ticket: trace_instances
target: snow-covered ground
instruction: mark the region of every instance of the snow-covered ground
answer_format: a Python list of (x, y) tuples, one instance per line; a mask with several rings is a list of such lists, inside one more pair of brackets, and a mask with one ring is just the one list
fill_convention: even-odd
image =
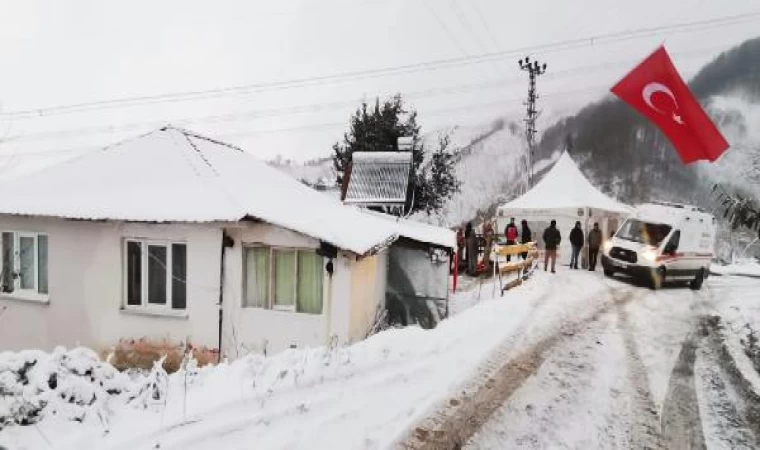
[[(445, 408), (456, 394), (474, 389), (502, 365), (534, 349), (538, 343), (552, 342), (540, 355), (541, 362), (468, 443), (469, 448), (627, 448), (632, 444), (648, 445), (654, 440), (680, 439), (692, 419), (701, 417), (705, 442), (726, 449), (725, 442), (741, 443), (746, 430), (726, 434), (725, 414), (715, 412), (734, 398), (706, 387), (723, 379), (708, 372), (716, 366), (704, 363), (715, 353), (706, 353), (699, 333), (705, 316), (719, 313), (731, 324), (760, 318), (760, 280), (727, 276), (711, 278), (703, 291), (696, 293), (686, 289), (649, 290), (587, 272), (562, 269), (555, 275), (539, 272), (526, 283), (500, 297), (492, 283), (467, 280), (451, 302), (452, 317), (433, 330), (414, 328), (388, 330), (347, 348), (290, 350), (270, 357), (251, 356), (212, 368), (192, 369), (169, 376), (165, 387), (161, 377), (120, 377), (100, 368), (122, 392), (98, 404), (77, 423), (63, 402), (55, 401), (34, 426), (7, 426), (0, 431), (0, 445), (12, 449), (63, 448), (131, 449), (282, 448), (378, 449), (391, 447), (404, 441), (414, 427)], [(88, 366), (73, 364), (68, 372), (59, 370), (63, 354), (80, 363), (86, 351), (31, 354), (47, 369), (30, 373), (31, 386), (42, 384), (43, 395), (48, 395), (51, 367), (59, 372), (55, 395), (62, 389), (89, 392), (82, 382), (67, 378), (69, 372), (85, 373)], [(20, 362), (19, 354), (0, 354), (0, 369)], [(144, 393), (153, 381), (158, 383), (158, 400)], [(11, 396), (0, 397), (0, 411), (9, 404)], [(674, 375), (691, 371), (691, 378)], [(130, 401), (141, 388), (142, 396)], [(683, 413), (682, 405), (693, 408)]]
[[(331, 350), (325, 349), (293, 350), (267, 358), (252, 356), (192, 375), (185, 394), (184, 377), (181, 373), (170, 376), (166, 400), (145, 410), (132, 407), (120, 398), (108, 405), (113, 411), (107, 426), (95, 417), (88, 417), (82, 424), (48, 416), (34, 427), (9, 427), (0, 432), (0, 444), (15, 448), (47, 448), (46, 437), (54, 436), (54, 448), (145, 448), (160, 444), (162, 448), (205, 448), (212, 444), (222, 449), (244, 447), (255, 441), (257, 448), (384, 448), (440, 399), (474, 373), (492, 350), (508, 339), (521, 339), (534, 325), (537, 330), (555, 326), (575, 310), (585, 310), (594, 299), (593, 293), (604, 290), (604, 284), (589, 283), (590, 275), (558, 275), (554, 280), (540, 272), (533, 280), (495, 299), (493, 284), (473, 285), (469, 291), (459, 293), (452, 302), (474, 304), (431, 331), (413, 328), (389, 330), (348, 348)], [(544, 305), (539, 312), (535, 311), (538, 304)]]
[(727, 265), (715, 264), (711, 265), (710, 270), (713, 273), (717, 275), (726, 275), (743, 276), (756, 277), (760, 278), (760, 264), (757, 260), (746, 258)]
[[(751, 414), (746, 414), (743, 391), (737, 387), (722, 359), (718, 344), (709, 337), (708, 317), (721, 314), (730, 327), (749, 321), (760, 321), (760, 281), (747, 278), (721, 277), (709, 280), (704, 290), (696, 293), (686, 289), (665, 289), (657, 293), (635, 288), (624, 301), (549, 351), (540, 369), (515, 392), (468, 443), (467, 449), (529, 448), (533, 449), (556, 448), (600, 449), (615, 448), (757, 448)], [(749, 377), (757, 376), (752, 367), (744, 365), (743, 369)]]

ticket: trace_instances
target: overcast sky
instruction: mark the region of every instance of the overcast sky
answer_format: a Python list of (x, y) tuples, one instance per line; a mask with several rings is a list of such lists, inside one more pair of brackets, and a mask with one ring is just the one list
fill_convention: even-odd
[[(0, 169), (73, 155), (171, 122), (233, 143), (265, 159), (279, 154), (300, 160), (329, 155), (331, 144), (341, 137), (350, 114), (360, 100), (401, 92), (418, 111), (425, 131), (487, 123), (498, 116), (519, 117), (527, 83), (515, 60), (528, 54), (549, 64), (547, 74), (539, 79), (540, 105), (545, 123), (605, 95), (611, 85), (657, 46), (664, 43), (684, 76), (689, 77), (718, 53), (760, 33), (760, 15), (726, 26), (702, 26), (695, 29), (658, 31), (649, 36), (618, 40), (590, 39), (566, 48), (549, 48), (447, 66), (417, 67), (400, 73), (370, 72), (432, 61), (508, 51), (632, 30), (760, 12), (759, 0), (649, 0), (627, 1), (593, 0), (391, 0), (169, 1), (69, 1), (0, 0), (0, 141)], [(144, 102), (129, 106), (108, 103), (87, 111), (47, 109), (52, 107), (125, 98), (251, 86), (260, 86), (181, 101)], [(306, 85), (271, 84), (360, 71), (371, 71), (364, 75)]]

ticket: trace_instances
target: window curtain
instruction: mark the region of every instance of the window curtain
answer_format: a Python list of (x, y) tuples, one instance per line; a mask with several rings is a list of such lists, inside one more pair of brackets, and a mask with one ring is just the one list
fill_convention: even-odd
[(15, 281), (13, 276), (14, 268), (14, 234), (10, 232), (2, 232), (2, 273), (1, 271), (0, 276), (2, 283), (2, 292), (10, 293), (14, 291), (15, 285)]
[(42, 294), (48, 294), (48, 235), (38, 235), (38, 292)]
[(269, 248), (263, 247), (246, 248), (246, 279), (244, 303), (243, 307), (253, 307), (264, 308), (268, 307), (270, 268), (270, 252)]
[(148, 304), (166, 304), (167, 298), (167, 248), (164, 246), (148, 245)]
[(19, 270), (20, 276), (20, 289), (29, 290), (35, 289), (35, 258), (34, 237), (21, 236), (19, 239), (19, 262), (20, 266)]
[(281, 307), (290, 307), (295, 306), (295, 284), (296, 278), (295, 274), (296, 266), (296, 254), (295, 250), (273, 250), (274, 260), (274, 268), (275, 272), (274, 283), (274, 305)]
[(128, 241), (127, 244), (127, 305), (137, 306), (142, 304), (142, 244), (138, 242)]
[(187, 280), (187, 249), (185, 244), (172, 244), (172, 281), (172, 309), (186, 309)]
[(314, 314), (322, 314), (322, 309), (323, 262), (322, 258), (315, 253), (303, 251), (298, 253), (298, 285), (297, 308), (299, 312)]

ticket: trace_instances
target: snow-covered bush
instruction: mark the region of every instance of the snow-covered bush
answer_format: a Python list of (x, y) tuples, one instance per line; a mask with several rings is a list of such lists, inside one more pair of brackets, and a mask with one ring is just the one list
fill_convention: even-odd
[(29, 425), (48, 415), (57, 415), (69, 420), (83, 421), (93, 416), (103, 419), (107, 414), (108, 402), (110, 397), (124, 392), (129, 387), (129, 378), (109, 364), (101, 362), (94, 351), (83, 348), (69, 350), (58, 348), (51, 353), (39, 351), (6, 352), (0, 353), (0, 427), (11, 424)]
[(138, 383), (133, 391), (129, 396), (128, 402), (144, 409), (157, 405), (165, 404), (168, 387), (168, 378), (169, 376), (164, 368), (165, 357), (155, 361), (152, 369), (149, 374)]

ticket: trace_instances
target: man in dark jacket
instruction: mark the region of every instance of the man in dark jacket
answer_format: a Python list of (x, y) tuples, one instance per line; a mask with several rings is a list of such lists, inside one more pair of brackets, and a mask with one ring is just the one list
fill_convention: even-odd
[(577, 221), (574, 228), (570, 231), (570, 241), (572, 249), (571, 259), (570, 264), (570, 269), (578, 269), (578, 261), (580, 253), (584, 243), (584, 237), (580, 221)]
[(599, 227), (599, 223), (594, 223), (593, 229), (589, 232), (588, 236), (589, 258), (589, 271), (595, 271), (595, 268), (597, 261), (598, 254), (602, 243), (602, 233)]
[[(509, 223), (505, 229), (506, 245), (515, 245), (517, 241), (519, 233), (515, 223), (515, 219), (511, 218)], [(508, 263), (511, 259), (511, 256), (507, 255), (506, 259)]]
[(552, 220), (549, 227), (544, 230), (543, 237), (545, 248), (545, 266), (544, 264), (545, 271), (548, 269), (549, 261), (551, 261), (551, 272), (555, 274), (555, 269), (557, 253), (557, 249), (561, 241), (561, 236), (559, 231), (556, 227), (556, 221)]
[(465, 229), (465, 239), (467, 258), (467, 264), (468, 272), (471, 276), (475, 276), (477, 273), (477, 267), (478, 251), (477, 236), (473, 228), (472, 224), (468, 222)]
[[(528, 225), (527, 221), (523, 219), (521, 223), (520, 241), (523, 245), (532, 241), (532, 233)], [(523, 260), (527, 259), (528, 252), (521, 253)]]

